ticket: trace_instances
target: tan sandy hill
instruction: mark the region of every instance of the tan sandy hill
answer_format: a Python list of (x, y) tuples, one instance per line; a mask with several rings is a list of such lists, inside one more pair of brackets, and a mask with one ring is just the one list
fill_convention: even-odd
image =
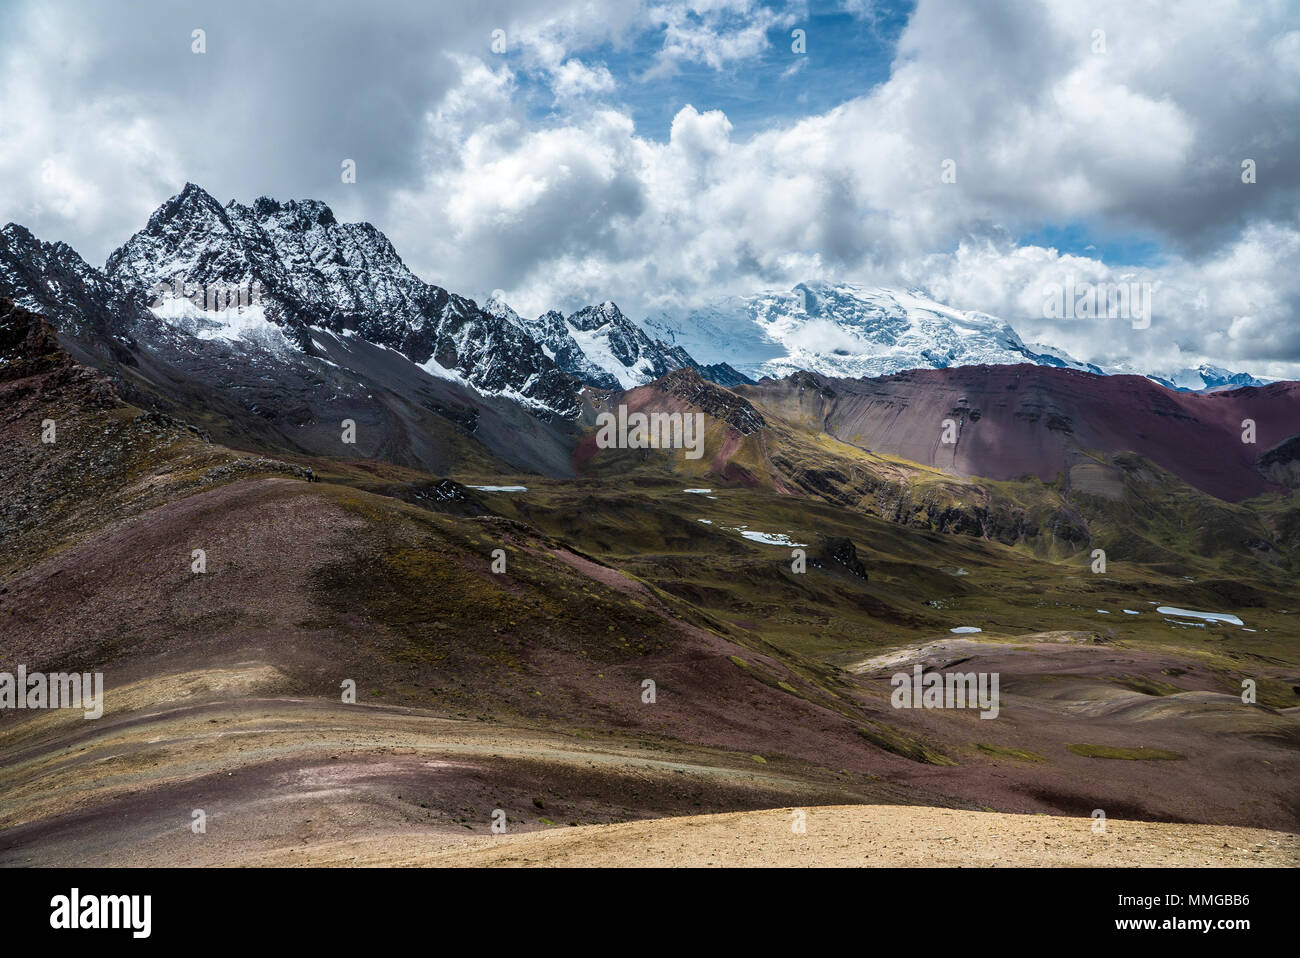
[[(448, 867), (1006, 867), (1115, 866), (1146, 867), (1294, 867), (1300, 863), (1300, 835), (1251, 828), (1110, 820), (1102, 834), (1093, 832), (1093, 820), (1043, 815), (1020, 815), (898, 805), (848, 805), (688, 816), (466, 839), (447, 845), (446, 835), (403, 836), (400, 841), (341, 842), (264, 864), (414, 865)], [(792, 828), (796, 811), (804, 812), (805, 832), (797, 835)]]

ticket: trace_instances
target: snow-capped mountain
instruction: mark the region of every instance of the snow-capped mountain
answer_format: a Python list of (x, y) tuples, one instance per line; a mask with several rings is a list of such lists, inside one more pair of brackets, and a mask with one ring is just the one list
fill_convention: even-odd
[(690, 366), (719, 385), (735, 385), (747, 379), (724, 364), (702, 366), (682, 346), (666, 346), (662, 341), (650, 338), (611, 301), (583, 308), (566, 317), (553, 309), (533, 319), (524, 319), (499, 298), (493, 297), (484, 305), (484, 310), (515, 324), (526, 330), (561, 369), (583, 382), (601, 389), (628, 389), (651, 382), (676, 369)]
[(513, 323), (528, 333), (561, 369), (583, 382), (601, 389), (619, 389), (622, 382), (614, 372), (601, 366), (589, 359), (573, 337), (563, 315), (553, 309), (533, 319), (523, 319), (500, 298), (492, 297), (484, 305), (484, 311)]
[(138, 334), (181, 355), (196, 342), (223, 343), (260, 365), (280, 359), (295, 366), (306, 356), (324, 357), (351, 337), (398, 353), (430, 375), (469, 388), (484, 396), (510, 399), (535, 412), (571, 419), (579, 413), (581, 384), (614, 390), (642, 385), (687, 365), (725, 386), (749, 381), (727, 365), (700, 365), (684, 349), (653, 340), (611, 302), (579, 310), (567, 318), (553, 311), (525, 321), (503, 302), (490, 300), (482, 310), (471, 300), (424, 282), (407, 268), (387, 238), (369, 223), (341, 223), (326, 204), (313, 200), (281, 202), (263, 196), (247, 206), (232, 200), (224, 206), (195, 184), (160, 205), (141, 230), (110, 255), (103, 271), (92, 268), (67, 245), (43, 243), (14, 223), (0, 233), (0, 291), (47, 315), (66, 333), (92, 332), (102, 342), (128, 342)]
[(649, 339), (643, 331), (624, 316), (612, 301), (606, 301), (596, 306), (586, 306), (565, 319), (571, 337), (594, 363), (617, 377), (622, 388), (630, 388), (656, 379), (673, 369), (687, 364), (685, 353), (681, 350), (676, 357), (669, 357), (663, 344)]
[(1082, 362), (1075, 359), (1062, 349), (1039, 343), (1029, 343), (1025, 345), (1027, 359), (1031, 355), (1034, 364), (1064, 368), (1078, 369), (1100, 375), (1107, 374), (1107, 370), (1094, 364)]
[[(540, 410), (569, 417), (579, 408), (574, 385), (522, 328), (482, 311), (470, 300), (418, 279), (406, 266), (385, 236), (368, 223), (340, 223), (327, 205), (314, 200), (281, 202), (263, 196), (247, 206), (232, 201), (224, 207), (199, 187), (188, 183), (182, 192), (162, 205), (143, 228), (109, 257), (105, 270), (110, 281), (149, 296), (156, 316), (195, 336), (273, 340), (278, 331), (297, 349), (313, 352), (313, 328), (356, 337), (397, 351), (436, 376), (459, 380), (486, 395), (508, 395)], [(243, 294), (249, 302), (230, 309), (218, 295), (216, 305), (201, 292), (186, 300), (184, 283), (200, 290), (222, 289)]]
[(1244, 372), (1235, 372), (1207, 363), (1203, 363), (1196, 367), (1180, 369), (1172, 372), (1146, 373), (1147, 378), (1176, 391), (1212, 392), (1251, 386), (1263, 386), (1269, 384), (1270, 380), (1261, 379)]
[(1125, 364), (1105, 368), (1078, 360), (1055, 346), (1024, 342), (1009, 324), (989, 314), (953, 308), (912, 290), (908, 292), (843, 283), (801, 283), (788, 292), (766, 291), (751, 296), (723, 298), (695, 309), (661, 311), (642, 322), (651, 335), (686, 349), (700, 361), (725, 362), (754, 377), (779, 378), (801, 369), (824, 375), (849, 378), (872, 377), (913, 369), (1028, 363), (1102, 374), (1140, 374), (1172, 390), (1202, 392), (1265, 385), (1269, 381), (1209, 364), (1166, 372), (1152, 372)]
[(693, 311), (663, 312), (646, 319), (644, 326), (666, 342), (685, 348), (702, 361), (726, 362), (752, 376), (782, 377), (800, 369), (838, 377), (875, 377), (909, 369), (1026, 362), (1100, 372), (1097, 368), (1080, 362), (1059, 351), (1037, 351), (1026, 345), (1008, 324), (988, 314), (951, 308), (917, 293), (847, 284), (801, 283), (788, 292), (768, 291), (745, 297), (731, 297)]

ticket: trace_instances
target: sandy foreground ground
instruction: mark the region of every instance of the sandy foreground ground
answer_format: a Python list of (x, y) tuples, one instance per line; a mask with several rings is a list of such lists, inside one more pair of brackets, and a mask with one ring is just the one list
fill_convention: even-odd
[[(335, 843), (263, 859), (259, 864), (479, 867), (948, 867), (1053, 866), (1294, 867), (1300, 864), (1300, 835), (1241, 827), (1108, 821), (1104, 834), (1094, 833), (1091, 819), (978, 812), (910, 806), (827, 806), (680, 817), (447, 841), (445, 834), (409, 835)], [(793, 831), (797, 810), (804, 814), (805, 832)]]

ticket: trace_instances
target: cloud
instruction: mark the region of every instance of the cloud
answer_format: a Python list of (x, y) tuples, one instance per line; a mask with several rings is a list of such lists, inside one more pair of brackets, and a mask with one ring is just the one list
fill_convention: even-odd
[[(1295, 312), (1293, 239), (1298, 235), (1295, 124), (1283, 122), (1294, 106), (1295, 89), (1279, 79), (1278, 63), (1290, 64), (1294, 45), (1282, 16), (1249, 18), (1233, 3), (1172, 20), (1164, 10), (1104, 4), (1083, 14), (1070, 5), (1019, 3), (971, 5), (921, 2), (901, 39), (891, 78), (868, 95), (737, 142), (725, 112), (682, 105), (663, 144), (641, 136), (620, 109), (557, 117), (548, 135), (574, 146), (589, 142), (602, 158), (599, 176), (588, 178), (594, 197), (616, 182), (625, 202), (594, 244), (568, 228), (563, 203), (549, 220), (540, 196), (530, 197), (530, 214), (456, 236), (461, 248), (505, 248), (536, 261), (511, 260), (506, 284), (466, 269), (471, 288), (503, 286), (525, 311), (609, 296), (644, 312), (687, 299), (822, 278), (921, 286), (961, 306), (989, 311), (1096, 362), (1189, 356), (1299, 370), (1300, 346), (1289, 331)], [(1043, 318), (1042, 287), (1068, 275), (1105, 283), (1134, 278), (1159, 286), (1153, 331), (1117, 333), (1096, 323), (1054, 327)], [(1158, 263), (1131, 267), (1015, 241), (1051, 223), (1085, 223), (1099, 236), (1148, 236), (1161, 250)], [(575, 164), (529, 139), (519, 144), (520, 163), (562, 192), (575, 183)], [(441, 171), (429, 199), (459, 191), (475, 161), (461, 157), (462, 172)], [(1241, 183), (1240, 160), (1248, 150), (1267, 174), (1255, 184)], [(1228, 86), (1207, 65), (1225, 47), (1233, 74)], [(1185, 63), (1165, 49), (1205, 51), (1200, 59)], [(955, 161), (956, 183), (941, 180), (944, 160)], [(1106, 31), (1105, 52), (1096, 52), (1095, 29)]]
[(663, 29), (663, 39), (655, 67), (646, 76), (652, 77), (675, 71), (682, 64), (698, 63), (717, 70), (757, 57), (769, 46), (768, 30), (790, 27), (796, 20), (795, 12), (789, 9), (783, 10), (749, 0), (677, 0), (673, 2), (650, 5), (647, 12), (650, 23)]
[(605, 66), (589, 67), (577, 59), (567, 59), (554, 71), (552, 87), (558, 101), (589, 95), (613, 92), (615, 85), (613, 76)]
[[(1169, 371), (1207, 361), (1221, 363), (1227, 358), (1264, 376), (1295, 377), (1300, 367), (1291, 357), (1300, 356), (1300, 331), (1293, 321), (1300, 307), (1300, 230), (1263, 224), (1252, 228), (1213, 257), (1199, 260), (1172, 259), (1154, 267), (1114, 267), (1089, 257), (1065, 254), (1053, 248), (981, 241), (964, 242), (951, 254), (935, 254), (912, 266), (912, 278), (941, 300), (972, 305), (1009, 320), (1026, 341), (1054, 344), (1077, 356), (1103, 365), (1126, 364), (1138, 368)], [(1045, 298), (1053, 288), (1093, 286), (1103, 291), (1132, 283), (1148, 284), (1152, 291), (1150, 322), (1145, 328), (1135, 328), (1129, 317), (1055, 320), (1045, 317)]]
[[(374, 6), (339, 3), (310, 21), (273, 10), (257, 32), (237, 31), (251, 4), (220, 15), (165, 3), (134, 4), (129, 15), (86, 3), (7, 12), (0, 54), (0, 173), (12, 187), (0, 195), (0, 221), (17, 218), (45, 238), (64, 238), (99, 260), (187, 178), (221, 196), (313, 196), (385, 230), (413, 268), (430, 280), (479, 298), (499, 287), (522, 313), (612, 298), (634, 315), (720, 295), (823, 279), (921, 287), (957, 306), (999, 314), (1023, 332), (1095, 361), (1202, 359), (1279, 375), (1300, 373), (1298, 246), (1300, 242), (1300, 28), (1293, 6), (1238, 3), (1166, 3), (919, 0), (900, 37), (887, 80), (818, 114), (773, 117), (742, 137), (725, 104), (737, 71), (790, 71), (787, 59), (764, 59), (773, 39), (797, 25), (820, 29), (803, 5), (711, 0), (506, 0), (489, 10), (456, 4), (434, 19), (415, 1)], [(1042, 289), (1068, 275), (1096, 282), (1143, 281), (1158, 289), (1150, 330), (1045, 319)], [(1076, 226), (1102, 251), (1136, 239), (1155, 252), (1132, 264), (1093, 251), (1063, 252), (1034, 237)], [(637, 127), (638, 104), (671, 95), (671, 122), (657, 138)], [(190, 30), (203, 21), (209, 28), (207, 59), (189, 53)], [(358, 160), (358, 184), (339, 184), (339, 161)], [(887, 14), (877, 2), (848, 5), (869, 23)], [(812, 70), (779, 79), (792, 98)], [(506, 55), (490, 50), (494, 28), (509, 38)], [(1255, 161), (1257, 182), (1242, 183), (1244, 159)], [(809, 42), (810, 57), (833, 55), (832, 45)]]
[[(5, 183), (2, 221), (48, 224), (66, 231), (73, 223), (82, 234), (100, 235), (119, 227), (119, 206), (125, 203), (151, 209), (183, 167), (164, 128), (143, 111), (140, 99), (128, 91), (83, 89), (65, 78), (86, 72), (92, 59), (92, 49), (49, 8), (13, 11), (6, 27), (24, 32), (36, 42), (6, 50), (0, 67), (0, 179)], [(49, 76), (44, 62), (47, 49), (58, 47), (64, 79)]]
[[(501, 0), (488, 20), (469, 5), (450, 3), (433, 15), (422, 0), (395, 0), (358, 4), (345, 0), (324, 0), (306, 17), (298, 7), (240, 0), (214, 5), (168, 0), (137, 0), (127, 5), (106, 5), (88, 0), (7, 3), (0, 14), (0, 170), (10, 188), (0, 191), (0, 222), (17, 219), (42, 237), (68, 240), (95, 263), (140, 227), (153, 208), (191, 179), (223, 199), (269, 195), (323, 199), (345, 217), (372, 218), (395, 189), (422, 177), (422, 133), (429, 108), (461, 81), (460, 65), (445, 54), (490, 53), (491, 32), (572, 8), (566, 0)], [(357, 184), (343, 185), (339, 165), (348, 157), (357, 163)], [(206, 53), (193, 53), (192, 33), (204, 29)]]

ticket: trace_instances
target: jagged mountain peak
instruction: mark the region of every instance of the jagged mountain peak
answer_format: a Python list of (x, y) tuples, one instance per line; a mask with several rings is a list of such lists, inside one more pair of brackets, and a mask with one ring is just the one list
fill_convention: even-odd
[[(729, 386), (746, 380), (726, 365), (709, 367), (701, 364), (686, 350), (652, 338), (622, 312), (613, 300), (606, 300), (598, 304), (585, 306), (562, 321), (554, 310), (536, 321), (539, 328), (544, 328), (554, 339), (561, 336), (573, 342), (586, 360), (600, 369), (619, 388), (627, 389), (657, 379), (674, 370), (688, 368), (705, 373)], [(594, 385), (606, 385), (587, 378)]]
[(310, 353), (314, 328), (357, 337), (397, 351), (435, 376), (455, 379), (486, 394), (512, 396), (540, 411), (569, 417), (578, 414), (577, 388), (521, 328), (481, 310), (471, 301), (422, 280), (408, 269), (387, 237), (369, 223), (341, 223), (326, 203), (313, 200), (279, 201), (263, 195), (247, 205), (234, 201), (221, 208), (203, 189), (191, 185), (161, 206), (144, 227), (108, 258), (107, 271), (112, 279), (131, 289), (154, 291), (167, 282), (173, 300), (179, 299), (178, 282), (205, 289), (257, 290), (257, 301), (240, 307), (237, 314), (159, 303), (160, 317), (188, 331), (203, 329), (208, 335), (237, 340), (250, 328), (264, 341), (266, 332), (279, 328), (291, 346)]
[(247, 205), (232, 199), (223, 207), (201, 187), (191, 184), (157, 208), (145, 226), (109, 257), (105, 271), (148, 286), (178, 272), (195, 283), (260, 281), (268, 288), (277, 288), (277, 274), (286, 263), (299, 281), (296, 293), (323, 306), (341, 290), (322, 288), (326, 274), (347, 290), (357, 285), (339, 276), (340, 271), (364, 272), (416, 282), (387, 238), (369, 223), (341, 223), (326, 203), (312, 199), (280, 201), (263, 195)]
[(625, 324), (631, 326), (630, 322), (615, 303), (611, 300), (606, 300), (599, 304), (586, 306), (576, 311), (567, 318), (568, 323), (578, 329), (586, 331), (592, 331), (610, 324)]
[[(313, 225), (328, 226), (338, 222), (331, 208), (324, 201), (312, 200), (290, 200), (282, 202), (267, 196), (260, 196), (253, 201), (251, 207), (240, 207), (240, 209), (249, 209), (258, 219), (265, 220), (284, 214), (303, 228), (309, 228)], [(239, 207), (236, 201), (232, 200), (227, 207)], [(369, 226), (369, 224), (355, 224), (359, 226)]]
[(34, 235), (23, 225), (11, 221), (4, 226), (0, 231), (0, 235), (19, 241), (27, 242), (35, 239)]
[(161, 204), (150, 217), (148, 226), (153, 227), (179, 217), (191, 218), (195, 216), (206, 215), (220, 221), (225, 221), (225, 211), (221, 203), (207, 191), (195, 184), (187, 182), (181, 191)]
[(700, 364), (685, 350), (651, 339), (610, 300), (578, 309), (567, 317), (554, 308), (532, 319), (524, 319), (495, 292), (482, 306), (485, 312), (517, 325), (528, 332), (561, 369), (585, 384), (607, 390), (629, 389), (652, 381), (673, 370), (689, 367), (724, 385), (735, 385), (749, 380), (724, 365), (706, 366)]
[(524, 322), (516, 311), (497, 294), (493, 292), (482, 305), (481, 309), (486, 313), (511, 323), (516, 326), (524, 327)]

